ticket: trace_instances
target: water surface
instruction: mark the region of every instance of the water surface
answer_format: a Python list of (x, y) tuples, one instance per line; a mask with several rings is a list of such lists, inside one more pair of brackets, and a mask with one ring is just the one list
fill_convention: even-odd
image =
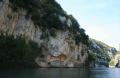
[(0, 78), (120, 78), (120, 69), (114, 68), (103, 68), (105, 69), (101, 68), (103, 69), (100, 68), (90, 69), (74, 68), (40, 68), (38, 69), (18, 69), (14, 70), (16, 69), (12, 70), (14, 69), (9, 70), (11, 69), (7, 70), (0, 70)]

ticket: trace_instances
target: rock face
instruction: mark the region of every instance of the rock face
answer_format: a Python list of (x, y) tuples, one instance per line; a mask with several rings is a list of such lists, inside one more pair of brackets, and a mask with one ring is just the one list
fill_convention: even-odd
[[(87, 46), (85, 43), (81, 42), (80, 41), (79, 45), (76, 45), (75, 36), (77, 35), (81, 35), (81, 33), (77, 31), (76, 31), (77, 33), (75, 34), (70, 31), (70, 27), (74, 26), (74, 22), (76, 24), (73, 20), (69, 18), (69, 20), (66, 16), (62, 15), (61, 17), (58, 13), (59, 18), (62, 23), (66, 24), (67, 28), (68, 29), (63, 30), (59, 30), (54, 28), (53, 29), (55, 29), (55, 31), (53, 34), (57, 35), (55, 37), (51, 36), (50, 30), (52, 30), (52, 28), (51, 26), (51, 29), (45, 28), (37, 24), (37, 26), (31, 17), (33, 16), (29, 16), (27, 19), (26, 16), (28, 11), (26, 9), (16, 6), (13, 8), (11, 7), (12, 3), (9, 2), (15, 0), (0, 0), (0, 31), (4, 33), (4, 35), (8, 34), (10, 35), (14, 35), (15, 39), (17, 36), (21, 36), (25, 38), (27, 42), (28, 41), (31, 40), (37, 43), (41, 49), (42, 55), (42, 56), (40, 55), (36, 56), (35, 60), (36, 64), (37, 64), (41, 67), (49, 67), (53, 66), (60, 67), (75, 67), (75, 64), (81, 64), (85, 63), (85, 61), (88, 55), (87, 54)], [(39, 15), (44, 15), (43, 11), (39, 11), (42, 13)], [(13, 11), (13, 9), (17, 9), (17, 11)], [(41, 0), (40, 1), (39, 3), (43, 3), (42, 2)], [(32, 1), (36, 1), (38, 0), (34, 0)], [(53, 13), (56, 14), (57, 16), (57, 13)], [(42, 19), (45, 21), (47, 20)], [(49, 18), (50, 20), (52, 19), (50, 18)], [(55, 2), (54, 0), (52, 1)], [(46, 1), (48, 0), (44, 0)], [(46, 18), (48, 18), (47, 16)], [(56, 20), (55, 18), (54, 20)], [(39, 23), (41, 23), (40, 21)], [(47, 34), (47, 38), (46, 36)], [(44, 4), (44, 1), (43, 2)], [(26, 5), (27, 7), (27, 4)]]
[(92, 39), (90, 41), (89, 54), (91, 57), (90, 59), (92, 60), (90, 66), (93, 67), (102, 67), (107, 66), (108, 68), (110, 60), (114, 57), (117, 52), (118, 51), (114, 48), (109, 46), (102, 42)]
[(120, 67), (120, 51), (119, 51), (115, 54), (114, 58), (113, 56), (110, 62), (110, 66), (113, 67)]

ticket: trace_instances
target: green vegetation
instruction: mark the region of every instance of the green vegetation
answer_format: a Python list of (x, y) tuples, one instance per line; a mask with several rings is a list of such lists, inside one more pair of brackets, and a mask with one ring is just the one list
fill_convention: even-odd
[(90, 62), (94, 62), (92, 61), (96, 62), (96, 58), (97, 58), (95, 54), (91, 52), (91, 53), (88, 54), (88, 58)]
[(72, 22), (72, 26), (70, 28), (71, 31), (75, 33), (77, 31), (79, 31), (80, 27), (79, 29), (80, 26), (76, 19), (71, 15), (68, 16), (68, 17), (71, 21)]
[(53, 29), (49, 29), (51, 30), (49, 31), (51, 36), (55, 38), (57, 36), (56, 31), (57, 33), (56, 29), (52, 28)]
[[(46, 42), (49, 41), (49, 37), (51, 36), (55, 38), (57, 35), (56, 31), (70, 31), (70, 33), (68, 34), (72, 35), (72, 36), (75, 41), (77, 46), (78, 44), (78, 47), (80, 43), (87, 44), (85, 45), (89, 46), (89, 39), (88, 35), (85, 34), (85, 30), (81, 28), (79, 28), (80, 26), (76, 19), (71, 15), (67, 15), (58, 3), (54, 0), (9, 0), (10, 4), (9, 5), (13, 11), (14, 12), (19, 12), (25, 10), (26, 12), (26, 16), (25, 14), (26, 19), (32, 19), (32, 22), (33, 20), (35, 26), (40, 26), (38, 27), (42, 30), (42, 34), (40, 38), (41, 39), (46, 39)], [(13, 35), (8, 35), (4, 36), (2, 32), (1, 34), (0, 37), (0, 66), (3, 67), (32, 67), (36, 65), (35, 63), (35, 59), (38, 55), (39, 56), (42, 58), (44, 58), (46, 53), (48, 50), (48, 49), (45, 44), (41, 44), (41, 47), (38, 47), (38, 44), (30, 40), (31, 41), (26, 41), (26, 39), (20, 36), (16, 38), (15, 39)], [(8, 13), (7, 17), (9, 20), (12, 19), (12, 16), (9, 14)], [(71, 50), (74, 50), (74, 48), (75, 47), (71, 46)], [(84, 51), (81, 52), (82, 56), (84, 55)], [(3, 1), (4, 0), (0, 0), (1, 1)], [(72, 43), (71, 43), (69, 44), (74, 44)], [(63, 21), (62, 19), (63, 16)], [(60, 18), (61, 16), (61, 20)]]
[(26, 42), (24, 38), (20, 37), (18, 37), (15, 39), (14, 40), (14, 36), (10, 35), (12, 36), (6, 35), (8, 36), (4, 36), (2, 33), (0, 36), (0, 66), (3, 67), (17, 67), (15, 66), (20, 67), (31, 67), (35, 66), (35, 62), (33, 61), (35, 61), (35, 57), (39, 55), (41, 55), (41, 51), (37, 44), (36, 43), (31, 41), (27, 42)]
[(89, 60), (92, 61), (93, 61), (97, 64), (108, 66), (111, 59), (111, 58), (108, 53), (109, 51), (112, 53), (114, 52), (110, 51), (110, 50), (111, 47), (100, 41), (94, 40), (95, 39), (90, 39), (90, 43), (88, 44), (90, 44), (89, 49)]
[(34, 24), (39, 26), (42, 27), (53, 28), (51, 27), (58, 29), (63, 29), (62, 24), (58, 17), (58, 15), (65, 15), (64, 12), (58, 3), (57, 3), (53, 0), (46, 0), (42, 1), (38, 0), (11, 0), (9, 1), (13, 4), (11, 6), (14, 11), (16, 11), (20, 8), (27, 10), (27, 13), (26, 18), (29, 18), (31, 15), (31, 18), (34, 22)]
[(84, 45), (85, 43), (88, 47), (89, 45), (89, 39), (88, 35), (85, 34), (85, 30), (81, 28), (80, 30), (79, 28), (79, 33), (81, 34), (76, 35), (75, 40), (77, 45), (81, 44), (80, 43), (81, 41)]
[[(79, 43), (81, 42), (85, 44), (87, 44), (88, 47), (89, 44), (88, 43), (89, 37), (88, 39), (88, 35), (85, 34), (85, 30), (83, 29), (78, 28), (80, 27), (80, 26), (76, 19), (71, 15), (67, 15), (66, 13), (61, 7), (55, 0), (10, 0), (11, 4), (12, 5), (10, 5), (14, 12), (15, 10), (15, 12), (18, 11), (20, 9), (25, 9), (27, 11), (26, 18), (26, 19), (31, 18), (36, 26), (40, 26), (39, 27), (44, 29), (48, 29), (48, 32), (49, 30), (51, 36), (54, 37), (56, 37), (55, 30), (63, 30), (61, 31), (68, 29), (74, 34), (75, 34), (75, 40), (77, 45), (81, 44)], [(65, 22), (64, 23), (62, 22), (61, 21), (59, 17), (60, 16), (62, 16), (66, 18)], [(73, 25), (69, 26), (67, 24), (67, 19), (70, 19), (72, 24)], [(49, 36), (50, 35), (46, 35), (46, 31), (44, 34), (43, 32), (42, 38)], [(81, 34), (76, 34), (79, 32)]]

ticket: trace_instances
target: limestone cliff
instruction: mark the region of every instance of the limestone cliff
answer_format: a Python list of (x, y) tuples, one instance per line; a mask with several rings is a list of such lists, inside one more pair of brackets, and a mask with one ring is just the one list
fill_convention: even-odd
[(88, 36), (85, 34), (83, 29), (79, 28), (79, 25), (72, 15), (67, 15), (57, 2), (53, 0), (0, 0), (0, 32), (1, 32), (5, 35), (13, 35), (15, 39), (16, 38), (19, 36), (22, 36), (28, 43), (30, 39), (31, 40), (37, 43), (40, 48), (41, 55), (37, 55), (34, 59), (37, 65), (38, 65), (41, 67), (49, 67), (53, 66), (60, 67), (71, 67), (78, 66), (84, 63), (88, 55), (87, 54), (87, 48)]
[[(110, 67), (119, 67), (120, 65), (120, 51), (117, 51), (117, 52), (114, 57), (113, 56), (109, 64)], [(118, 64), (118, 65), (117, 66), (117, 64)]]
[(110, 46), (100, 41), (94, 40), (95, 39), (90, 39), (89, 53), (89, 61), (91, 61), (90, 64), (91, 67), (96, 67), (107, 66), (108, 67), (109, 66), (109, 62), (110, 62), (113, 57), (114, 59), (114, 57), (117, 52), (117, 51), (114, 47), (110, 47)]

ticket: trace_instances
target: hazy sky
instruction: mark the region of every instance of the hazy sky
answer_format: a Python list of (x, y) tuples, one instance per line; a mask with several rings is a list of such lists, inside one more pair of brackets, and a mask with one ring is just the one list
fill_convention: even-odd
[(104, 42), (109, 45), (117, 48), (118, 49), (120, 42), (120, 34), (119, 36), (120, 32), (120, 0), (56, 0), (57, 2), (61, 4), (62, 8), (69, 14), (72, 14), (78, 21), (81, 26), (81, 27), (85, 29), (87, 34), (92, 38), (99, 40), (103, 42)]

